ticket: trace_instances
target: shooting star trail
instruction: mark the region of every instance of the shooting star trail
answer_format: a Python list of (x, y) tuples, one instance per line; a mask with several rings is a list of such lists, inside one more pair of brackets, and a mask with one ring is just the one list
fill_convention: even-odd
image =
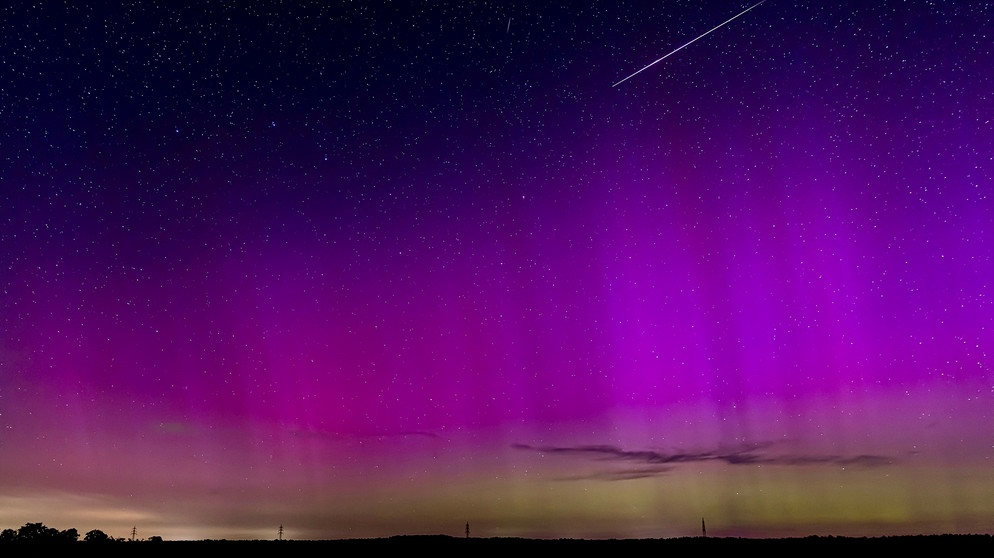
[(652, 66), (662, 61), (700, 39), (706, 36), (736, 19), (755, 8), (764, 3), (767, 0), (761, 0), (729, 19), (682, 45), (623, 79), (612, 85), (613, 88), (626, 81)]

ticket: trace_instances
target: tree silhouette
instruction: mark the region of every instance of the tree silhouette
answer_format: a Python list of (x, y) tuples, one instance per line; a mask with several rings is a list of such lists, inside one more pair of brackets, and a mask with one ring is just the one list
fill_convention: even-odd
[(41, 523), (28, 523), (23, 526), (10, 538), (6, 530), (3, 534), (3, 540), (10, 540), (20, 542), (76, 542), (79, 537), (78, 531), (74, 528), (63, 531), (48, 527)]
[(17, 530), (17, 541), (30, 542), (52, 541), (56, 539), (58, 532), (56, 529), (47, 527), (41, 523), (27, 523)]
[(103, 531), (94, 529), (86, 533), (83, 539), (86, 542), (110, 542), (111, 538), (105, 533)]

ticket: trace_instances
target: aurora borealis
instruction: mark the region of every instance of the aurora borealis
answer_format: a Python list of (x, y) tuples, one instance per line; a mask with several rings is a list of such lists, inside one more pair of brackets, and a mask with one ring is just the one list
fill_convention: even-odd
[(270, 539), (325, 539), (437, 533), (478, 536), (612, 538), (694, 536), (705, 518), (711, 536), (887, 535), (991, 532), (994, 519), (994, 171), (994, 7), (978, 2), (766, 2), (619, 85), (620, 80), (753, 4), (711, 1), (544, 3), (246, 2), (7, 3), (0, 18), (0, 529), (38, 521), (55, 528), (180, 539)]

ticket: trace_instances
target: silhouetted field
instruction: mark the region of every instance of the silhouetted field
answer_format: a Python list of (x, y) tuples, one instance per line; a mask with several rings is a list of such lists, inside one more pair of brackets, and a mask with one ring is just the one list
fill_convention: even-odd
[[(354, 552), (453, 553), (477, 552), (500, 553), (599, 552), (709, 552), (762, 552), (768, 555), (794, 555), (805, 552), (827, 552), (948, 553), (967, 552), (972, 554), (994, 550), (994, 535), (932, 535), (868, 538), (814, 536), (799, 538), (767, 539), (708, 537), (695, 537), (660, 539), (619, 539), (599, 540), (577, 539), (471, 538), (444, 536), (401, 536), (371, 539), (320, 540), (228, 540), (91, 543), (77, 542), (59, 546), (62, 555), (106, 556), (181, 557), (190, 553), (237, 556), (264, 552), (288, 558), (315, 556), (349, 555)], [(48, 545), (27, 543), (0, 544), (2, 556), (26, 556), (36, 554)]]

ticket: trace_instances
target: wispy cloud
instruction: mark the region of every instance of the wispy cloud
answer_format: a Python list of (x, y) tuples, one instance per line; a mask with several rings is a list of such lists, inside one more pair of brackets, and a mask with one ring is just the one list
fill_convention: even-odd
[(304, 438), (314, 438), (339, 441), (344, 440), (377, 439), (376, 440), (424, 438), (425, 439), (437, 439), (441, 437), (435, 433), (424, 431), (398, 431), (394, 432), (380, 431), (375, 431), (353, 432), (348, 433), (342, 432), (300, 428), (293, 428), (288, 430), (291, 435)]
[(534, 446), (526, 444), (512, 444), (515, 449), (555, 455), (577, 456), (596, 461), (616, 463), (630, 463), (644, 465), (598, 473), (584, 478), (597, 478), (607, 480), (629, 480), (665, 474), (679, 464), (715, 461), (733, 465), (771, 465), (794, 466), (828, 465), (874, 467), (892, 464), (896, 460), (886, 456), (863, 454), (853, 455), (779, 454), (771, 451), (772, 444), (754, 444), (731, 449), (694, 452), (680, 452), (668, 453), (652, 450), (626, 450), (609, 445), (549, 446)]

